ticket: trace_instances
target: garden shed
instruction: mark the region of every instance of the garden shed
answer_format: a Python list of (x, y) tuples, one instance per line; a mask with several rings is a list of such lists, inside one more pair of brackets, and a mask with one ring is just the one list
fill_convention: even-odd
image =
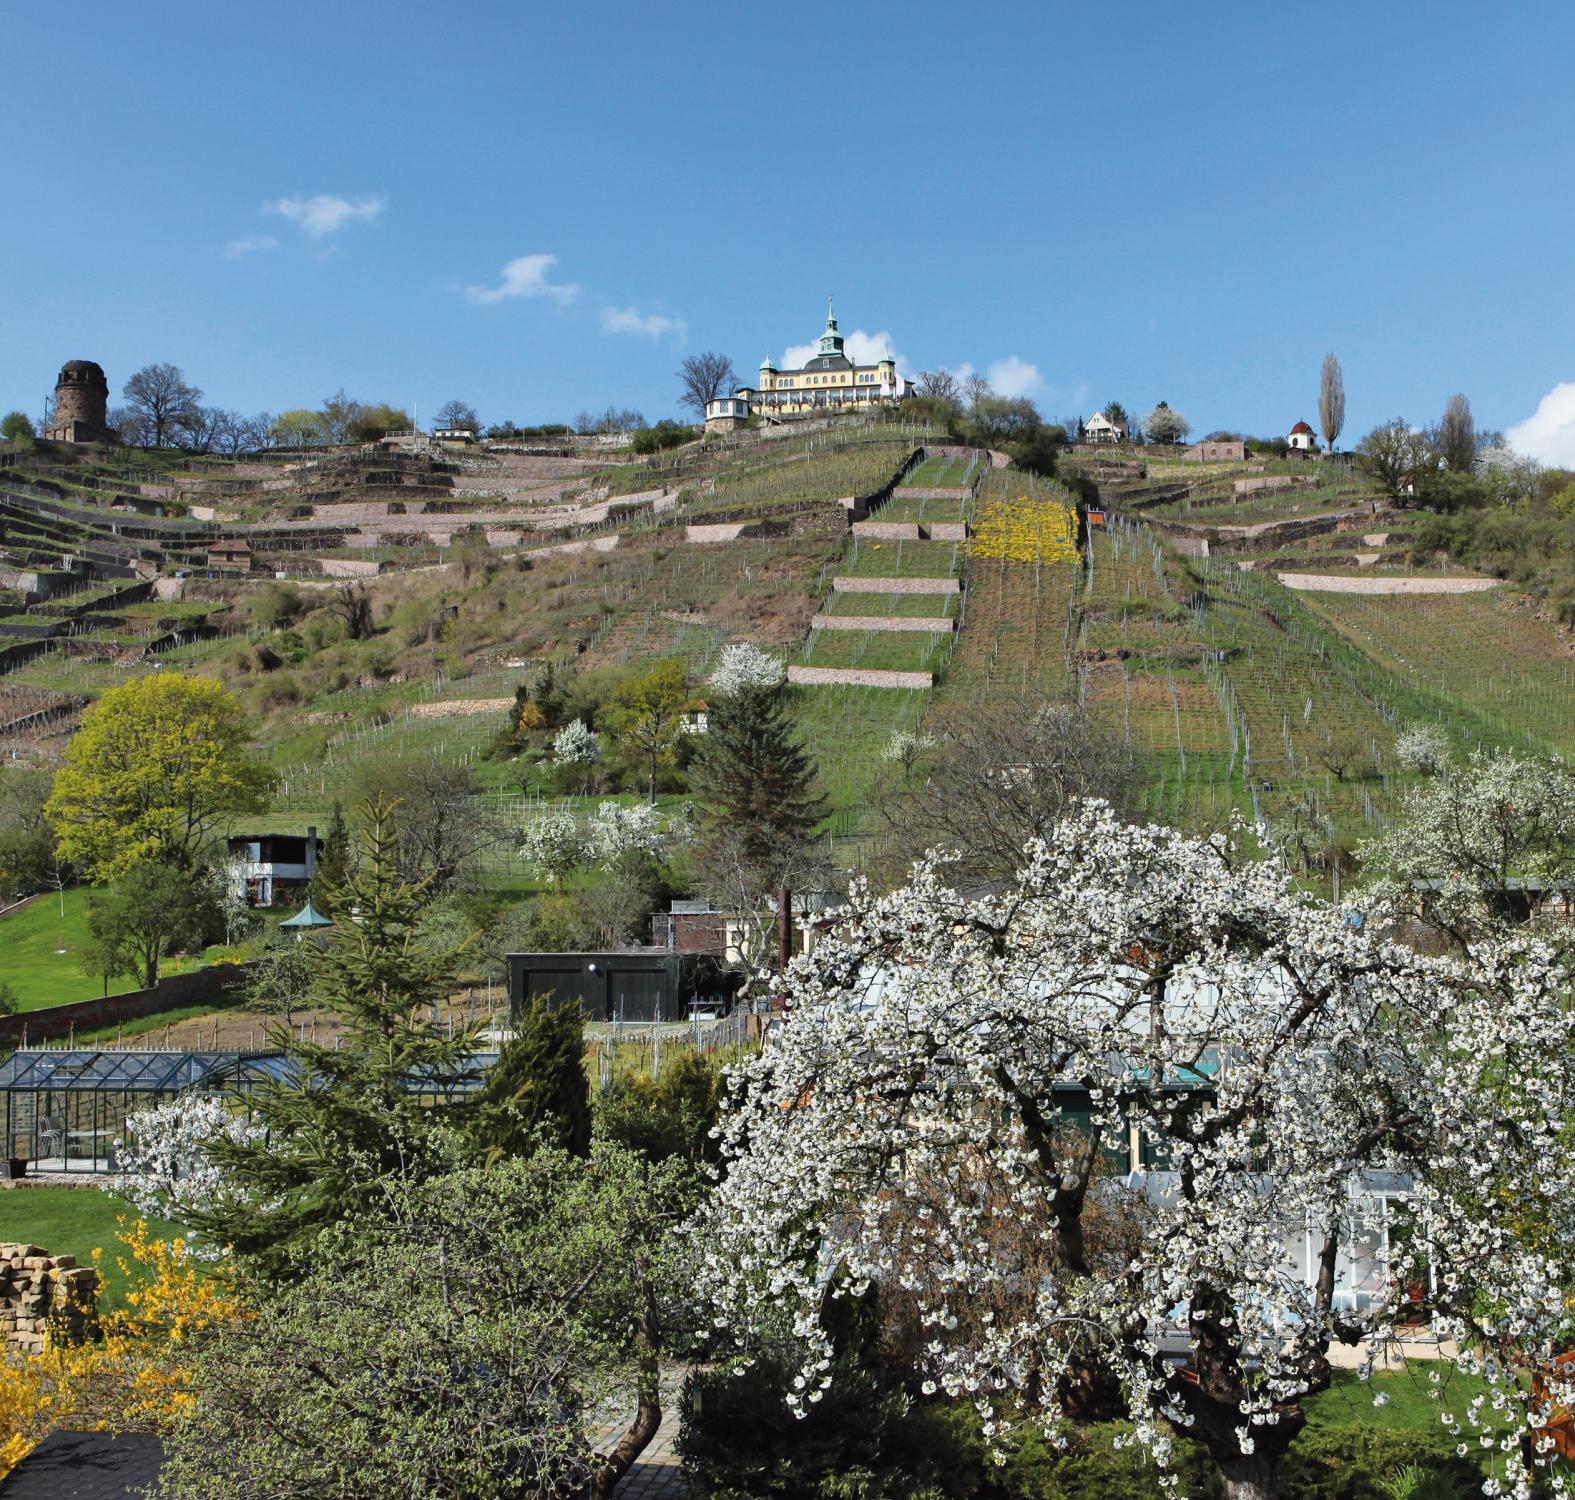
[(0, 1063), (0, 1114), (4, 1128), (4, 1155), (8, 1162), (26, 1158), (32, 1171), (109, 1172), (118, 1170), (118, 1143), (129, 1115), (189, 1091), (226, 1091), (243, 1099), (258, 1083), (287, 1065), (281, 1054), (209, 1051), (41, 1048), (19, 1050)]

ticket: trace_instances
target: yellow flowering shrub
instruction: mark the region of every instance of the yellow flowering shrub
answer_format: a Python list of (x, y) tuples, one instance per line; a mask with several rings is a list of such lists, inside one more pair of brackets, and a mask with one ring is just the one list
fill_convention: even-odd
[(1078, 560), (1076, 509), (1058, 500), (1021, 498), (1013, 500), (993, 500), (979, 508), (968, 545), (970, 553), (975, 558), (1027, 563), (1069, 563)]
[[(150, 1237), (145, 1221), (139, 1219), (117, 1236), (125, 1249), (115, 1259), (130, 1284), (125, 1309), (100, 1318), (96, 1336), (77, 1343), (47, 1335), (43, 1350), (35, 1355), (0, 1355), (0, 1478), (52, 1430), (144, 1430), (160, 1428), (188, 1402), (189, 1363), (185, 1351), (203, 1330), (242, 1315), (242, 1305), (228, 1271), (198, 1262), (180, 1236), (168, 1242)], [(103, 1251), (95, 1248), (92, 1260), (102, 1269)]]

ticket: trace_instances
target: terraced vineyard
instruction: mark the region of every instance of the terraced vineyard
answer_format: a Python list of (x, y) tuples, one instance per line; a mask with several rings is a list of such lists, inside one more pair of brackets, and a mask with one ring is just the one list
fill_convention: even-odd
[(1549, 753), (1575, 754), (1575, 644), (1536, 611), (1531, 601), (1504, 590), (1480, 594), (1406, 597), (1323, 594), (1300, 595), (1307, 610), (1377, 662), (1443, 700), (1474, 710), (1485, 727), (1497, 726), (1506, 738)]

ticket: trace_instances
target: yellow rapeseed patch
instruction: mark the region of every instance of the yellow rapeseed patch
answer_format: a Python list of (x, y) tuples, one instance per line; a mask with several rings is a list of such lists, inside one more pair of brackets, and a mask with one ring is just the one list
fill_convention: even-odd
[(968, 543), (970, 554), (976, 558), (1027, 563), (1069, 563), (1078, 560), (1076, 510), (1060, 501), (1024, 498), (988, 502), (979, 511)]

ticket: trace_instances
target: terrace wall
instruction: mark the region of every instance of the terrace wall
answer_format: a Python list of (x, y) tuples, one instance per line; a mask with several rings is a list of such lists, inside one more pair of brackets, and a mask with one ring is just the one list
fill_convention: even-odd
[(1276, 575), (1281, 584), (1294, 590), (1373, 595), (1429, 595), (1466, 594), (1487, 591), (1499, 587), (1500, 580), (1492, 578), (1467, 577), (1371, 577), (1280, 573)]
[(908, 671), (836, 668), (790, 665), (788, 669), (788, 682), (801, 685), (842, 685), (908, 689), (926, 691), (933, 687), (933, 673), (926, 671)]
[(842, 593), (893, 594), (953, 594), (962, 592), (960, 580), (952, 577), (838, 577), (831, 579), (832, 589)]
[(872, 616), (853, 616), (817, 615), (810, 622), (811, 630), (831, 630), (850, 631), (952, 633), (956, 628), (956, 621), (949, 617)]
[(151, 988), (132, 991), (119, 995), (67, 1003), (0, 1018), (0, 1046), (16, 1047), (66, 1037), (77, 1029), (88, 1030), (111, 1026), (189, 1004), (213, 999), (245, 978), (247, 966), (223, 962), (188, 974), (169, 976)]

